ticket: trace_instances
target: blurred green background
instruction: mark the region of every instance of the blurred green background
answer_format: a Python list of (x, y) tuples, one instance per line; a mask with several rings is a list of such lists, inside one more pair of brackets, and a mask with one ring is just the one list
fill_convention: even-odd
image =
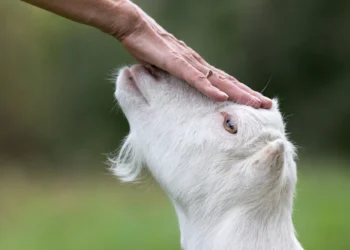
[[(0, 6), (0, 250), (78, 250), (115, 249), (142, 250), (179, 249), (179, 236), (175, 214), (166, 197), (155, 183), (146, 181), (135, 185), (122, 185), (107, 172), (106, 155), (116, 150), (121, 139), (127, 134), (128, 124), (113, 99), (114, 84), (111, 79), (115, 68), (135, 62), (117, 41), (95, 29), (72, 22), (19, 1), (2, 0)], [(228, 1), (184, 0), (134, 0), (169, 31), (195, 49), (212, 64), (226, 71), (256, 90), (261, 90), (270, 82), (264, 93), (271, 97), (278, 96), (281, 101), (281, 108), (287, 119), (291, 137), (299, 147), (299, 180), (295, 205), (294, 221), (301, 242), (307, 250), (350, 250), (350, 218), (350, 129), (350, 1), (310, 0), (281, 1), (277, 0)]]

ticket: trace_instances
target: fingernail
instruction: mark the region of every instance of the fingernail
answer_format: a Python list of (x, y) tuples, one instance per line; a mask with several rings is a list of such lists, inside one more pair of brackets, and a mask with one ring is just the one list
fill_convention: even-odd
[(224, 99), (224, 101), (227, 101), (229, 97), (226, 93), (220, 91), (220, 96), (221, 94), (222, 99)]
[(268, 109), (270, 109), (272, 106), (272, 101), (271, 99), (264, 96), (262, 96), (263, 101), (264, 99), (263, 108)]
[(223, 92), (218, 89), (215, 88), (214, 91), (209, 94), (208, 92), (207, 94), (208, 96), (217, 101), (222, 102), (227, 101), (229, 97), (228, 96), (227, 94)]

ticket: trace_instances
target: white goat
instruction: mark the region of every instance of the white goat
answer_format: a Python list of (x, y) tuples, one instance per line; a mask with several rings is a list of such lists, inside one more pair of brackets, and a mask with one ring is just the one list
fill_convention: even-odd
[(282, 117), (278, 109), (277, 100), (273, 100), (273, 106), (270, 110), (256, 109), (231, 102), (220, 103), (212, 101), (179, 79), (159, 70), (152, 73), (139, 64), (130, 68), (121, 69), (117, 80), (115, 96), (127, 118), (130, 126), (130, 133), (124, 143), (118, 156), (111, 160), (114, 173), (124, 181), (134, 181), (138, 176), (145, 165), (170, 198), (175, 208), (179, 221), (182, 248), (186, 250), (301, 250), (302, 248), (295, 235), (292, 219), (293, 196), (297, 179), (294, 147), (287, 139)]

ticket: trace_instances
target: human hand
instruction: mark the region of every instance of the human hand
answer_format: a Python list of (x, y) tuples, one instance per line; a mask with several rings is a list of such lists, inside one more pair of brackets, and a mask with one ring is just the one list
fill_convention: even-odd
[(119, 39), (132, 56), (144, 64), (153, 65), (166, 71), (184, 80), (195, 87), (204, 94), (215, 100), (224, 101), (229, 98), (237, 103), (246, 104), (258, 108), (270, 108), (272, 104), (271, 100), (254, 91), (231, 76), (207, 63), (203, 58), (190, 48), (183, 42), (178, 40), (172, 35), (166, 31), (137, 6), (128, 0), (62, 0), (58, 1), (54, 0), (22, 0), (77, 22), (89, 25), (97, 28)]
[(178, 40), (171, 34), (166, 31), (149, 16), (137, 6), (127, 0), (128, 4), (125, 7), (133, 20), (125, 25), (121, 31), (115, 34), (132, 56), (144, 64), (150, 64), (162, 69), (184, 80), (212, 99), (219, 101), (224, 101), (230, 99), (238, 103), (248, 105), (257, 108), (270, 108), (272, 104), (270, 99), (251, 89), (233, 77), (207, 63), (200, 55), (190, 48), (183, 42)]

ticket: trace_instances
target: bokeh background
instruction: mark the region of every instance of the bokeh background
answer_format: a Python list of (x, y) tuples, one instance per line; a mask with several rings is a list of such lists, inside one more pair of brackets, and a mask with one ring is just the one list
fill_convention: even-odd
[[(117, 41), (95, 29), (72, 22), (19, 1), (2, 0), (0, 4), (0, 250), (80, 250), (113, 249), (142, 250), (179, 249), (179, 236), (175, 214), (166, 197), (154, 182), (145, 181), (136, 185), (122, 185), (107, 172), (106, 155), (115, 151), (128, 130), (127, 122), (113, 100), (114, 84), (112, 78), (116, 68), (135, 62)], [(301, 242), (307, 250), (350, 250), (350, 143), (350, 1), (312, 0), (281, 1), (277, 0), (215, 0), (134, 0), (169, 31), (195, 49), (212, 64), (226, 71), (254, 89), (261, 90), (270, 82), (264, 93), (271, 97), (278, 96), (281, 101), (281, 108), (287, 119), (291, 137), (299, 147), (299, 180), (295, 206), (294, 221)]]

